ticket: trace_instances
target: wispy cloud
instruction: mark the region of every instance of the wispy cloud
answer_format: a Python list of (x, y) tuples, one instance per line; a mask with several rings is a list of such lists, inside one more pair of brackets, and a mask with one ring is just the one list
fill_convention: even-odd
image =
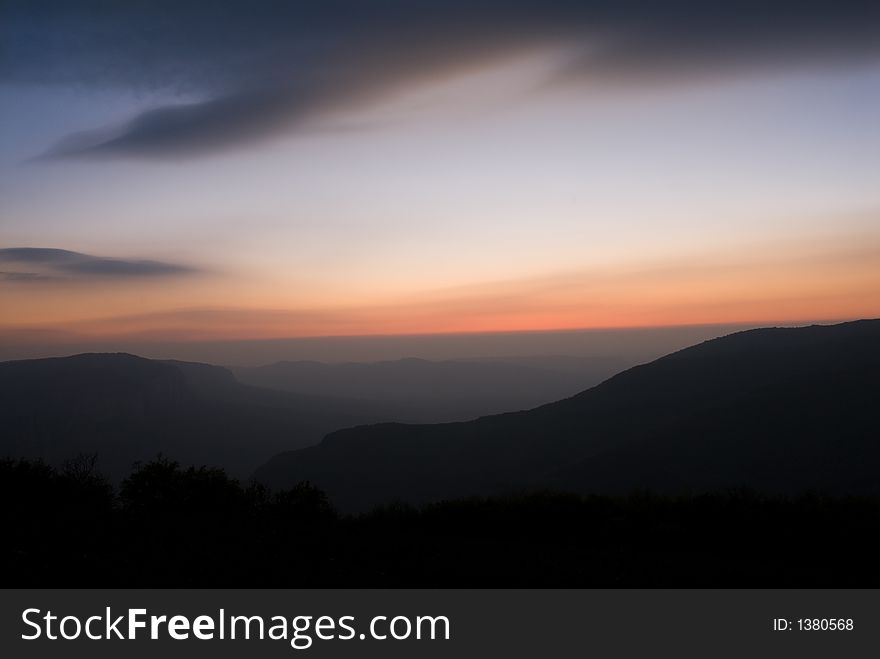
[(51, 276), (39, 273), (30, 272), (0, 271), (0, 280), (11, 282), (38, 282), (53, 281), (55, 278)]
[(27, 268), (22, 271), (0, 271), (0, 278), (6, 282), (27, 283), (79, 279), (122, 279), (190, 275), (200, 271), (196, 268), (185, 265), (152, 260), (137, 260), (101, 257), (67, 250), (51, 248), (18, 247), (14, 248), (0, 248), (0, 264), (18, 265)]
[(243, 145), (303, 126), (341, 108), (352, 112), (365, 103), (405, 87), (541, 48), (563, 49), (571, 54), (556, 78), (579, 81), (722, 77), (757, 68), (822, 65), (870, 61), (880, 56), (880, 3), (853, 0), (802, 2), (744, 0), (734, 3), (687, 0), (612, 2), (595, 0), (328, 0), (319, 3), (218, 1), (210, 4), (183, 0), (173, 3), (126, 1), (107, 11), (103, 4), (84, 0), (32, 0), (4, 4), (0, 32), (5, 54), (0, 63), (0, 81), (76, 84), (80, 86), (146, 89), (177, 93), (195, 102), (171, 104), (144, 112), (121, 126), (78, 134), (49, 149), (46, 158), (117, 156), (166, 158), (200, 155)]

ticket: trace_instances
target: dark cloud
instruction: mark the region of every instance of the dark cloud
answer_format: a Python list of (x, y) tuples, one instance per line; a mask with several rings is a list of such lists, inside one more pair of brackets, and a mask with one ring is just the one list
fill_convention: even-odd
[(702, 0), (358, 0), (230, 2), (58, 0), (6, 0), (0, 22), (0, 81), (57, 83), (179, 92), (182, 98), (199, 100), (153, 109), (112, 130), (80, 134), (52, 148), (49, 157), (96, 156), (178, 157), (201, 154), (264, 138), (320, 119), (329, 111), (352, 108), (399, 88), (541, 47), (569, 49), (573, 58), (559, 70), (559, 79), (618, 82), (726, 76), (743, 71), (785, 66), (824, 66), (874, 60), (880, 53), (880, 3), (836, 0), (706, 2)]
[(30, 272), (18, 272), (0, 271), (0, 280), (11, 282), (39, 282), (52, 281), (54, 278), (50, 276), (38, 273)]
[(50, 248), (30, 248), (0, 248), (0, 264), (24, 265), (31, 270), (25, 271), (8, 271), (0, 272), (2, 280), (10, 282), (33, 282), (65, 280), (87, 278), (111, 279), (155, 277), (194, 274), (198, 269), (183, 265), (150, 260), (129, 260), (100, 257), (66, 250)]

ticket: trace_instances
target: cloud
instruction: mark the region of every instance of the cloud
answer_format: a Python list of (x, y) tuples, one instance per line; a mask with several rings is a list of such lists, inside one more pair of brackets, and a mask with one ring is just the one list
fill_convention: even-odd
[(769, 67), (844, 64), (872, 61), (880, 55), (880, 3), (851, 0), (706, 2), (702, 0), (622, 0), (328, 0), (318, 3), (221, 1), (206, 4), (196, 1), (103, 3), (96, 0), (12, 0), (4, 5), (0, 34), (5, 56), (0, 59), (0, 82), (72, 83), (80, 86), (158, 91), (187, 100), (143, 112), (122, 126), (83, 133), (63, 141), (45, 154), (49, 159), (86, 156), (181, 157), (201, 155), (261, 140), (321, 120), (329, 111), (353, 110), (392, 91), (540, 48), (555, 48), (572, 54), (556, 77), (581, 83), (600, 81), (631, 82), (716, 78)]
[(101, 257), (61, 249), (47, 248), (21, 247), (17, 248), (0, 248), (0, 264), (22, 265), (27, 267), (28, 271), (0, 271), (0, 277), (3, 281), (20, 283), (27, 282), (40, 282), (79, 279), (113, 279), (144, 278), (187, 275), (197, 273), (198, 269), (185, 265), (149, 260), (131, 260)]
[(50, 276), (38, 273), (30, 272), (0, 271), (0, 281), (17, 282), (40, 282), (51, 281), (56, 279)]

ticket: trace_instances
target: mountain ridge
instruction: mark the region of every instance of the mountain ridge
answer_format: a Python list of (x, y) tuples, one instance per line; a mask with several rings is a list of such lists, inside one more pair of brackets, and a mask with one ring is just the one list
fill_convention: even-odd
[(413, 357), (372, 362), (323, 363), (311, 360), (280, 361), (258, 367), (233, 367), (232, 371), (244, 383), (297, 393), (309, 393), (371, 401), (386, 411), (386, 415), (399, 421), (414, 423), (437, 423), (466, 420), (515, 409), (527, 409), (571, 395), (603, 380), (629, 364), (617, 359), (573, 357), (564, 362), (557, 358), (522, 358), (512, 361), (493, 359), (430, 360)]
[(192, 362), (151, 360), (127, 353), (83, 353), (66, 357), (0, 362), (0, 421), (5, 429), (0, 442), (0, 453), (15, 457), (40, 458), (56, 463), (82, 453), (97, 453), (100, 468), (112, 477), (127, 473), (134, 462), (155, 458), (158, 453), (183, 462), (223, 467), (238, 477), (246, 479), (259, 464), (278, 451), (315, 442), (334, 428), (375, 420), (359, 403), (261, 389), (239, 383), (231, 372), (222, 367)]
[[(775, 412), (789, 422), (797, 421), (801, 404), (823, 411), (817, 400), (841, 390), (847, 393), (835, 408), (852, 414), (846, 441), (858, 443), (867, 431), (863, 423), (870, 410), (869, 385), (880, 371), (880, 320), (867, 320), (837, 325), (747, 330), (707, 341), (624, 371), (575, 396), (526, 411), (484, 417), (467, 423), (428, 425), (381, 424), (330, 433), (320, 445), (276, 456), (257, 471), (257, 477), (272, 485), (288, 484), (291, 479), (309, 480), (326, 489), (343, 508), (357, 508), (397, 498), (418, 502), (527, 487), (562, 486), (580, 491), (602, 491), (583, 481), (613, 454), (617, 463), (636, 460), (630, 445), (680, 441), (679, 456), (696, 474), (703, 463), (687, 463), (689, 452), (707, 459), (696, 442), (698, 420), (706, 433), (734, 432), (720, 428), (711, 416), (719, 404), (741, 396), (758, 398), (743, 409), (749, 417), (724, 416), (737, 432), (767, 434), (780, 423), (762, 428), (772, 416), (773, 400), (761, 391), (788, 382), (789, 398), (780, 398), (786, 405)], [(610, 488), (615, 481), (624, 487), (688, 488), (687, 469), (678, 469), (679, 478), (665, 481), (642, 464), (642, 479), (625, 477), (629, 466), (618, 463), (616, 475), (607, 474), (602, 485)], [(743, 472), (727, 474), (728, 479), (692, 479), (698, 487), (748, 487), (752, 478)], [(812, 472), (785, 481), (791, 486), (815, 483), (831, 487), (830, 480), (819, 478), (816, 464), (802, 464)], [(792, 386), (809, 376), (832, 385), (812, 389)], [(831, 432), (837, 421), (827, 413), (812, 433)], [(872, 464), (880, 458), (873, 444), (862, 444)], [(578, 464), (594, 464), (580, 477), (574, 475)], [(839, 448), (825, 446), (823, 455), (839, 454)], [(862, 390), (864, 397), (844, 399)], [(747, 459), (730, 455), (733, 462)]]

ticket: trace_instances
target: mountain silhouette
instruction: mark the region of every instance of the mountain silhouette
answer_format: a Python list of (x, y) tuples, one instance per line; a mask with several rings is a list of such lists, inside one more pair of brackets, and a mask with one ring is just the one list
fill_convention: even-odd
[(377, 424), (333, 432), (318, 445), (277, 455), (257, 471), (257, 478), (271, 486), (286, 486), (307, 479), (326, 491), (339, 507), (355, 511), (394, 499), (417, 502), (548, 486), (586, 493), (615, 493), (644, 488), (670, 492), (747, 487), (783, 494), (814, 490), (835, 494), (880, 494), (880, 447), (877, 429), (877, 393), (880, 382), (880, 319), (834, 325), (750, 330), (708, 341), (623, 372), (575, 396), (530, 410), (480, 418), (470, 422), (429, 425)]
[(113, 478), (129, 473), (133, 462), (155, 458), (158, 453), (184, 463), (222, 467), (237, 477), (249, 477), (253, 469), (277, 452), (315, 443), (327, 433), (341, 427), (388, 418), (373, 416), (362, 403), (314, 396), (298, 395), (243, 385), (226, 369), (205, 364), (150, 360), (127, 354), (84, 354), (71, 357), (0, 362), (0, 456), (41, 458), (56, 464), (79, 454), (97, 453), (101, 470)]
[(485, 359), (432, 361), (414, 358), (366, 363), (344, 363), (330, 364), (312, 361), (281, 362), (254, 368), (240, 367), (231, 369), (242, 383), (293, 392), (369, 401), (382, 416), (396, 421), (426, 423), (469, 420), (481, 416), (534, 407), (570, 396), (605, 379), (629, 365), (616, 359), (579, 357), (537, 356)]

